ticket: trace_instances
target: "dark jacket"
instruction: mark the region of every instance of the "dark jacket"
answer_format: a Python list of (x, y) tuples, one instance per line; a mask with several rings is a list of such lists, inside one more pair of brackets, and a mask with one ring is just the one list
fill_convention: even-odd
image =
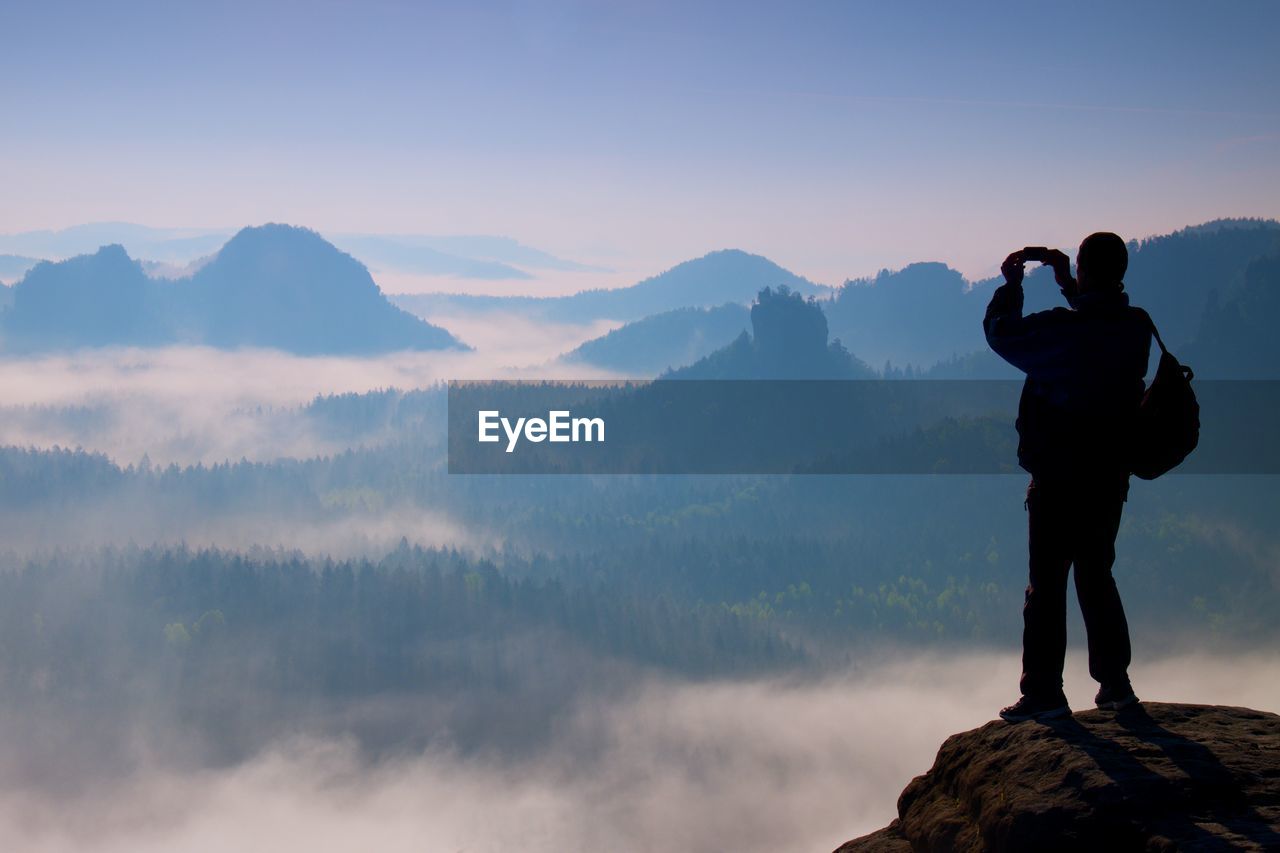
[(1072, 308), (1056, 308), (1023, 316), (1023, 287), (1006, 283), (995, 290), (983, 321), (986, 338), (993, 351), (1026, 374), (1017, 420), (1019, 464), (1038, 480), (1101, 478), (1126, 483), (1129, 472), (1128, 451), (1134, 417), (1143, 395), (1151, 342), (1150, 319), (1142, 309), (1131, 306), (1123, 290), (1077, 294), (1063, 289)]

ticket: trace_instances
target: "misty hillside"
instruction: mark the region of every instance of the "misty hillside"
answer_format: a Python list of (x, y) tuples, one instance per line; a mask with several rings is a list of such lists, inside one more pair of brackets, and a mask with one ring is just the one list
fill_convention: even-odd
[[(717, 252), (687, 262), (630, 287), (548, 298), (427, 294), (391, 296), (397, 304), (422, 316), (436, 312), (469, 314), (508, 313), (535, 320), (577, 322), (620, 320), (633, 324), (582, 346), (566, 358), (604, 368), (643, 376), (670, 366), (688, 365), (711, 352), (696, 341), (710, 340), (725, 330), (713, 316), (679, 311), (733, 303), (746, 306), (760, 289), (784, 284), (797, 293), (817, 297), (829, 324), (830, 336), (886, 375), (967, 378), (1007, 376), (1009, 370), (987, 352), (980, 320), (999, 278), (971, 282), (943, 263), (924, 262), (846, 282), (833, 294), (762, 257), (734, 250)], [(1280, 251), (1280, 222), (1248, 219), (1215, 221), (1131, 243), (1126, 289), (1134, 303), (1146, 308), (1158, 322), (1167, 343), (1177, 351), (1199, 336), (1208, 308), (1231, 304), (1243, 290), (1246, 269), (1255, 260)], [(1025, 286), (1028, 313), (1065, 304), (1048, 268), (1030, 265)]]
[[(21, 255), (7, 254), (0, 254), (0, 283), (13, 282), (22, 277), (27, 271), (38, 263), (38, 259)], [(7, 304), (5, 295), (0, 294), (0, 308)]]
[[(940, 263), (918, 263), (896, 271), (883, 271), (873, 278), (847, 281), (830, 301), (824, 303), (832, 334), (877, 368), (888, 360), (900, 368), (910, 363), (918, 371), (986, 349), (980, 321), (991, 293), (1002, 280), (990, 279), (970, 284), (956, 271)], [(1213, 299), (1229, 303), (1243, 287), (1245, 272), (1255, 259), (1280, 251), (1280, 222), (1268, 220), (1229, 220), (1192, 227), (1130, 244), (1130, 262), (1124, 285), (1133, 302), (1147, 309), (1158, 324), (1167, 344), (1176, 350), (1197, 337), (1207, 307)], [(1029, 265), (1025, 288), (1027, 313), (1065, 304), (1048, 268)]]
[(600, 337), (587, 341), (564, 356), (563, 361), (602, 368), (635, 377), (649, 377), (670, 369), (690, 364), (731, 342), (750, 327), (750, 311), (736, 302), (711, 308), (683, 308), (650, 316), (627, 324)]
[(833, 334), (877, 367), (886, 362), (927, 366), (957, 354), (967, 353), (983, 345), (980, 321), (986, 300), (970, 293), (968, 284), (960, 273), (940, 263), (916, 263), (897, 271), (883, 271), (874, 278), (846, 282), (833, 299), (823, 305)]
[(205, 342), (218, 346), (265, 345), (302, 353), (369, 353), (405, 349), (440, 349), (459, 345), (447, 331), (424, 322), (390, 304), (360, 262), (338, 250), (313, 231), (278, 224), (243, 229), (190, 279), (192, 323), (205, 323)]
[(1193, 366), (1201, 378), (1263, 379), (1280, 379), (1280, 340), (1275, 331), (1280, 315), (1280, 251), (1254, 260), (1248, 265), (1239, 288), (1228, 299), (1211, 298), (1196, 340), (1184, 349), (1184, 359)]
[(409, 349), (426, 350), (460, 346), (450, 334), (389, 304), (363, 265), (309, 230), (283, 225), (244, 228), (188, 279), (166, 281), (147, 276), (142, 265), (117, 244), (58, 263), (41, 262), (13, 288), (13, 305), (0, 316), (4, 348), (13, 351), (37, 351), (88, 346), (123, 345), (201, 344), (224, 348), (247, 346), (275, 348), (302, 354), (340, 353), (359, 354)]
[(401, 294), (390, 297), (400, 306), (422, 316), (444, 311), (489, 312), (515, 312), (527, 317), (563, 322), (583, 322), (602, 319), (628, 321), (685, 307), (711, 307), (730, 302), (748, 304), (762, 288), (784, 284), (805, 295), (827, 295), (830, 289), (809, 281), (779, 266), (766, 258), (739, 250), (721, 250), (681, 264), (629, 287), (589, 290), (563, 297), (506, 297), (451, 294)]
[[(298, 723), (300, 711), (355, 698), (418, 696), (418, 713), (390, 724), (337, 719), (335, 730), (369, 740), (370, 746), (443, 736), (465, 746), (492, 746), (496, 740), (485, 724), (495, 716), (470, 714), (497, 691), (521, 700), (507, 706), (502, 730), (507, 743), (526, 741), (595, 680), (620, 673), (669, 672), (691, 677), (766, 672), (805, 660), (773, 626), (739, 613), (637, 593), (616, 583), (581, 589), (548, 579), (529, 580), (529, 561), (505, 560), (503, 566), (451, 550), (412, 548), (405, 544), (378, 560), (309, 560), (296, 553), (249, 557), (216, 549), (154, 548), (66, 555), (0, 574), (0, 616), (6, 625), (0, 659), (6, 673), (43, 671), (41, 690), (5, 691), (0, 704), (7, 717), (21, 710), (55, 712), (89, 692), (111, 708), (178, 713), (191, 734), (215, 761), (240, 760)], [(33, 611), (57, 614), (56, 628), (28, 617)]]
[(461, 278), (485, 280), (526, 280), (534, 278), (530, 274), (507, 263), (491, 259), (468, 257), (450, 253), (422, 241), (409, 242), (405, 239), (368, 235), (352, 235), (338, 238), (342, 245), (368, 263), (377, 267), (430, 275), (445, 275)]
[(1233, 301), (1242, 288), (1246, 271), (1256, 259), (1280, 252), (1280, 222), (1272, 220), (1210, 223), (1142, 241), (1134, 250), (1132, 243), (1129, 272), (1126, 276), (1126, 289), (1136, 303), (1146, 308), (1158, 322), (1168, 346), (1181, 346), (1198, 335), (1206, 308), (1214, 296), (1221, 302)]
[(526, 270), (587, 271), (601, 271), (595, 268), (556, 256), (506, 237), (479, 235), (437, 236), (408, 234), (386, 235), (342, 234), (333, 236), (334, 242), (375, 269), (389, 269), (424, 275), (445, 275), (458, 278), (486, 280), (529, 280), (535, 277)]
[(120, 245), (102, 246), (95, 254), (78, 256), (59, 263), (41, 262), (13, 287), (13, 305), (0, 317), (0, 340), (8, 351), (27, 351), (128, 344), (144, 346), (162, 345), (176, 340), (171, 304), (175, 294), (165, 285), (148, 277), (138, 262), (130, 258)]
[[(503, 236), (481, 235), (363, 234), (342, 233), (325, 235), (329, 240), (373, 269), (488, 280), (532, 278), (526, 270), (601, 271), (594, 267), (567, 260)], [(98, 222), (77, 225), (57, 230), (40, 230), (0, 235), (0, 282), (17, 279), (40, 259), (64, 259), (83, 254), (93, 254), (100, 245), (122, 244), (132, 257), (178, 268), (216, 252), (235, 233), (228, 229), (160, 228), (125, 222)], [(8, 271), (15, 264), (21, 267), (15, 272)]]
[(0, 235), (0, 251), (51, 259), (64, 259), (83, 254), (92, 254), (99, 246), (121, 244), (135, 257), (180, 264), (217, 251), (232, 235), (233, 231), (218, 229), (209, 230), (174, 228), (157, 228), (125, 222), (93, 222), (52, 230), (47, 229)]
[[(897, 271), (883, 271), (872, 279), (847, 282), (831, 300), (811, 300), (814, 312), (795, 307), (798, 315), (780, 325), (790, 337), (769, 356), (762, 355), (758, 336), (743, 335), (719, 350), (685, 360), (687, 368), (671, 370), (672, 378), (856, 377), (870, 375), (869, 363), (884, 377), (944, 379), (1016, 378), (1017, 373), (986, 348), (980, 318), (999, 279), (968, 283), (960, 273), (940, 263), (916, 263)], [(1270, 378), (1280, 363), (1271, 331), (1280, 321), (1280, 222), (1259, 220), (1230, 220), (1193, 227), (1130, 244), (1130, 265), (1124, 281), (1131, 300), (1152, 313), (1167, 344), (1206, 378)], [(569, 354), (593, 365), (644, 375), (640, 368), (662, 361), (681, 364), (672, 357), (690, 348), (689, 337), (701, 334), (707, 314), (669, 312), (627, 325)], [(1028, 313), (1066, 304), (1048, 267), (1030, 266), (1024, 288)], [(805, 348), (830, 338), (848, 352), (821, 357)], [(752, 308), (753, 324), (758, 310), (774, 310), (760, 303)]]
[(873, 378), (876, 374), (837, 341), (829, 341), (828, 322), (818, 302), (811, 297), (807, 299), (783, 285), (775, 290), (767, 287), (761, 290), (750, 312), (751, 334), (744, 332), (731, 343), (688, 366), (662, 374), (664, 379), (854, 379)]

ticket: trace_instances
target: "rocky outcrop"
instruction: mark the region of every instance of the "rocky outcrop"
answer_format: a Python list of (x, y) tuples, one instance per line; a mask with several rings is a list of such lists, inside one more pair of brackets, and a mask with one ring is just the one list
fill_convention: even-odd
[(1045, 723), (1010, 724), (998, 721), (946, 739), (930, 772), (911, 781), (898, 800), (898, 818), (885, 829), (842, 845), (836, 853), (895, 851), (1065, 851), (1280, 850), (1280, 716), (1243, 708), (1149, 703), (1117, 713), (1091, 711)]

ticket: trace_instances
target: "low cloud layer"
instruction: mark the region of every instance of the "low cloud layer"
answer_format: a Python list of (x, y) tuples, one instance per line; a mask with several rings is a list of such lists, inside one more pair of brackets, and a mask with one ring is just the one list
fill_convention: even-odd
[(608, 330), (608, 325), (551, 328), (516, 317), (487, 317), (482, 320), (457, 319), (450, 329), (470, 338), (477, 348), (474, 352), (401, 352), (378, 357), (304, 357), (271, 350), (222, 351), (203, 347), (109, 348), (23, 358), (0, 359), (0, 445), (81, 447), (103, 453), (122, 464), (137, 462), (145, 452), (157, 464), (305, 457), (341, 451), (346, 445), (309, 432), (291, 418), (292, 411), (320, 394), (360, 393), (385, 388), (416, 389), (455, 379), (536, 378), (598, 378), (606, 375), (579, 367), (569, 368), (552, 363), (556, 357), (582, 341)]
[[(585, 699), (561, 721), (549, 747), (528, 758), (467, 758), (437, 749), (368, 766), (350, 743), (297, 737), (238, 767), (181, 772), (153, 764), (110, 786), (65, 798), (33, 794), (17, 779), (0, 780), (0, 848), (51, 853), (74, 850), (123, 851), (308, 850), (546, 851), (822, 851), (889, 822), (901, 787), (928, 767), (946, 735), (985, 723), (1013, 695), (1019, 663), (1013, 655), (974, 654), (961, 657), (909, 656), (817, 683), (766, 681), (683, 684), (650, 682), (621, 697)], [(1273, 654), (1222, 659), (1195, 655), (1135, 666), (1135, 685), (1147, 699), (1242, 705), (1273, 710), (1280, 706), (1280, 664)], [(1075, 706), (1087, 708), (1094, 688), (1084, 671), (1082, 650), (1072, 649), (1067, 688)]]
[(53, 548), (93, 548), (141, 543), (158, 547), (185, 545), (192, 548), (250, 549), (255, 548), (276, 549), (338, 559), (382, 557), (405, 539), (409, 544), (429, 548), (453, 548), (472, 553), (501, 548), (508, 541), (495, 534), (471, 528), (444, 511), (404, 505), (366, 509), (353, 509), (324, 517), (274, 516), (268, 513), (232, 510), (217, 512), (180, 511), (159, 501), (143, 505), (123, 505), (105, 500), (67, 513), (8, 511), (0, 521), (0, 541), (8, 554), (41, 554)]

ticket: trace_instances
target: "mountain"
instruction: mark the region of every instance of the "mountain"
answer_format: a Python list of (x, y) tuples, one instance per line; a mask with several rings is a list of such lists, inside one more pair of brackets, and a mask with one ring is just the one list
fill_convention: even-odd
[[(987, 350), (980, 323), (991, 293), (1003, 280), (996, 278), (969, 283), (957, 272), (939, 263), (918, 263), (896, 271), (883, 271), (873, 278), (847, 281), (824, 306), (832, 334), (872, 364), (913, 365), (917, 374), (940, 362), (961, 362), (972, 353)], [(1280, 222), (1268, 220), (1224, 220), (1130, 243), (1130, 261), (1124, 284), (1132, 302), (1150, 311), (1169, 347), (1177, 351), (1197, 337), (1209, 305), (1230, 301), (1244, 288), (1245, 275), (1252, 262), (1280, 250)], [(1065, 304), (1048, 268), (1031, 265), (1024, 285), (1027, 313)], [(1280, 315), (1273, 314), (1271, 322), (1280, 322)]]
[(750, 312), (745, 306), (730, 303), (712, 308), (682, 308), (637, 320), (584, 343), (564, 356), (562, 361), (606, 369), (631, 377), (650, 377), (673, 368), (690, 364), (731, 342), (750, 326)]
[(1267, 379), (1280, 378), (1280, 337), (1275, 332), (1280, 317), (1280, 249), (1273, 253), (1253, 261), (1246, 270), (1240, 288), (1223, 301), (1214, 294), (1205, 312), (1197, 339), (1178, 353), (1180, 359), (1192, 366), (1200, 378)]
[(537, 319), (565, 322), (584, 322), (603, 319), (626, 322), (685, 307), (711, 307), (730, 302), (748, 304), (762, 288), (783, 285), (805, 295), (828, 295), (830, 290), (786, 270), (766, 258), (737, 250), (721, 250), (681, 264), (626, 288), (588, 290), (564, 297), (508, 297), (453, 294), (401, 294), (390, 297), (396, 304), (421, 316), (449, 312), (510, 312)]
[(512, 264), (523, 268), (578, 272), (610, 272), (607, 268), (583, 264), (556, 256), (508, 237), (488, 235), (465, 235), (443, 236), (417, 235), (393, 235), (388, 238), (410, 245), (422, 245), (463, 257), (485, 259)]
[(751, 333), (744, 332), (730, 344), (688, 366), (664, 373), (660, 379), (846, 379), (873, 378), (876, 374), (837, 341), (829, 341), (827, 320), (817, 300), (809, 299), (783, 285), (775, 289), (767, 287), (761, 290), (750, 311)]
[(709, 307), (730, 302), (749, 303), (761, 289), (783, 285), (802, 295), (827, 295), (830, 289), (815, 284), (781, 267), (764, 257), (737, 250), (721, 250), (678, 265), (658, 275), (626, 288), (588, 291), (564, 298), (580, 310), (611, 319), (631, 319), (681, 307)]
[(172, 343), (203, 344), (218, 347), (261, 346), (305, 354), (338, 353), (373, 353), (404, 349), (435, 349), (460, 346), (449, 333), (401, 311), (386, 300), (361, 263), (339, 251), (313, 231), (284, 225), (269, 225), (242, 230), (187, 280), (163, 281), (147, 276), (142, 265), (118, 245), (104, 246), (93, 254), (36, 266), (14, 287), (12, 307), (0, 316), (0, 329), (6, 349), (24, 351), (111, 345), (151, 346)]
[[(0, 254), (0, 282), (9, 282), (17, 280), (38, 263), (39, 259), (20, 255), (6, 254)], [(0, 308), (4, 303), (0, 301)]]
[(505, 279), (528, 280), (534, 278), (529, 273), (503, 262), (487, 259), (462, 256), (443, 251), (430, 245), (418, 244), (407, 240), (370, 235), (351, 235), (337, 238), (341, 246), (375, 267), (428, 275), (446, 275), (460, 278), (486, 280), (501, 280)]
[(1114, 713), (1090, 711), (1043, 723), (1010, 724), (1000, 721), (951, 737), (942, 746), (932, 769), (909, 784), (898, 800), (899, 817), (883, 830), (842, 845), (835, 853), (906, 853), (910, 851), (1008, 851), (1280, 849), (1280, 715), (1242, 708), (1156, 703), (1149, 703)]
[(911, 363), (918, 368), (985, 346), (980, 324), (985, 302), (969, 292), (969, 285), (960, 273), (940, 263), (916, 263), (894, 272), (881, 271), (875, 278), (847, 281), (829, 302), (824, 303), (832, 334), (873, 364), (891, 361), (900, 367)]
[(578, 272), (603, 272), (607, 270), (564, 259), (506, 237), (481, 235), (438, 236), (408, 234), (382, 235), (358, 234), (341, 234), (333, 237), (335, 243), (375, 268), (387, 268), (409, 273), (452, 276), (476, 279), (533, 279), (528, 269)]
[(13, 304), (0, 318), (5, 350), (42, 350), (115, 345), (160, 345), (174, 340), (169, 318), (172, 311), (172, 292), (144, 274), (142, 268), (120, 245), (108, 245), (91, 255), (81, 255), (62, 262), (41, 262), (13, 287)]
[(189, 278), (197, 271), (211, 261), (215, 255), (210, 254), (185, 263), (145, 260), (140, 261), (144, 272), (153, 279), (175, 280)]
[(78, 225), (58, 230), (44, 230), (0, 235), (0, 251), (12, 252), (46, 258), (63, 259), (93, 252), (102, 245), (121, 244), (132, 256), (174, 263), (183, 263), (215, 251), (233, 234), (227, 229), (197, 229), (157, 228), (122, 222), (102, 222)]
[(1181, 230), (1190, 233), (1214, 233), (1226, 230), (1250, 230), (1276, 228), (1276, 220), (1256, 217), (1225, 217), (1197, 225), (1189, 226)]
[[(1167, 345), (1176, 349), (1188, 343), (1198, 335), (1206, 308), (1213, 299), (1230, 299), (1242, 288), (1245, 272), (1254, 260), (1280, 250), (1280, 222), (1269, 220), (1220, 220), (1129, 243), (1129, 264), (1124, 287), (1133, 303), (1146, 309), (1157, 323)], [(1025, 311), (1037, 311), (1064, 304), (1049, 269), (1035, 266), (1027, 278)], [(980, 298), (982, 309), (1000, 278), (976, 283), (971, 291)], [(979, 325), (982, 310), (977, 311)]]
[[(345, 234), (330, 235), (332, 242), (374, 268), (429, 275), (444, 275), (485, 280), (533, 278), (526, 270), (537, 269), (586, 272), (603, 270), (555, 256), (507, 237), (483, 235), (438, 236), (410, 234)], [(158, 228), (123, 222), (103, 222), (78, 225), (58, 230), (42, 230), (0, 235), (0, 253), (58, 260), (93, 252), (102, 245), (121, 244), (132, 257), (180, 267), (217, 251), (234, 233), (228, 229)], [(0, 254), (0, 280), (19, 277), (35, 260), (16, 272), (7, 272), (4, 256)]]
[(459, 345), (449, 333), (418, 319), (388, 303), (362, 263), (335, 248), (316, 233), (307, 229), (275, 224), (243, 229), (219, 251), (216, 257), (191, 277), (187, 317), (195, 327), (202, 327), (201, 341), (218, 347), (269, 346), (301, 353), (369, 353), (403, 349), (440, 349)]
[[(1246, 272), (1255, 260), (1280, 250), (1280, 222), (1265, 220), (1208, 223), (1130, 245), (1130, 265), (1125, 288), (1135, 303), (1147, 309), (1158, 324), (1166, 344), (1173, 348), (1184, 346), (1198, 335), (1206, 308), (1212, 299), (1231, 300), (1243, 287)], [(1272, 321), (1280, 321), (1280, 316), (1273, 315)]]
[[(829, 396), (830, 383), (802, 381), (695, 381), (700, 380), (834, 380), (872, 378), (876, 375), (841, 346), (828, 340), (826, 319), (816, 301), (783, 287), (762, 289), (750, 311), (751, 332), (689, 366), (660, 374), (658, 381), (599, 385), (507, 385), (498, 382), (465, 385), (450, 391), (450, 435), (456, 437), (474, 428), (476, 413), (487, 410), (514, 411), (588, 410), (603, 423), (616, 424), (608, 443), (565, 454), (548, 444), (514, 454), (468, 441), (451, 442), (449, 464), (454, 473), (692, 473), (705, 474), (788, 473), (806, 470), (854, 442), (869, 441), (883, 435), (902, 414), (892, 407), (868, 405), (866, 396), (851, 394)], [(812, 395), (819, 395), (826, 406), (823, 417), (794, 417), (812, 404)], [(873, 383), (903, 387), (908, 383)]]

